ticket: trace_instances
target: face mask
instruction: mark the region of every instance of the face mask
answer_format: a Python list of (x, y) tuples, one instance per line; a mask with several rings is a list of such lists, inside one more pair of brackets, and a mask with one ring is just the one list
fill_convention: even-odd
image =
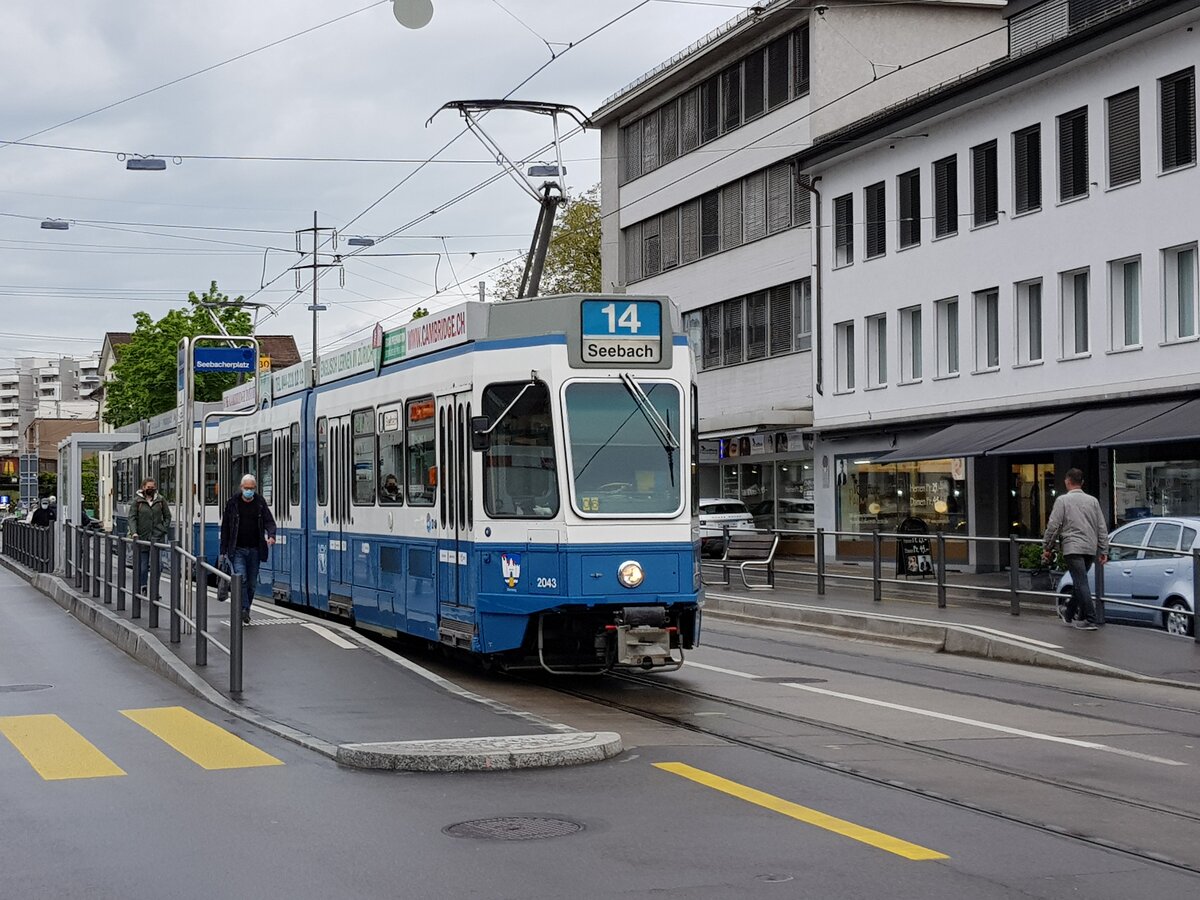
[(147, 498), (153, 498), (156, 493), (156, 489), (151, 488), (145, 490), (145, 494)]
[(49, 505), (48, 502), (44, 501), (40, 503), (41, 508), (46, 509), (47, 509)]
[(242, 495), (244, 499), (249, 500), (253, 499), (255, 493), (255, 489), (242, 489)]

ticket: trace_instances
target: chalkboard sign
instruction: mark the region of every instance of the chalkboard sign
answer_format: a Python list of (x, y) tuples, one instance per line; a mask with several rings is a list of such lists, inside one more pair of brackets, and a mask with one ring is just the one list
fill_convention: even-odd
[(897, 539), (897, 575), (925, 577), (934, 574), (930, 539), (926, 523), (919, 518), (908, 517), (900, 525), (897, 532), (906, 536)]

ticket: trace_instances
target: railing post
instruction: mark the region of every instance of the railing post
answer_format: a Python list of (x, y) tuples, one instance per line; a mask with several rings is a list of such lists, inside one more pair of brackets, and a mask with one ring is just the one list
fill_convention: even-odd
[(181, 607), (182, 589), (182, 556), (179, 550), (177, 541), (171, 541), (170, 590), (170, 643), (179, 643), (181, 639), (181, 620), (179, 616)]
[(882, 599), (882, 539), (880, 531), (877, 526), (872, 533), (872, 570), (873, 600), (879, 603)]
[(107, 534), (103, 534), (101, 538), (102, 551), (104, 555), (104, 605), (111, 605), (113, 597), (113, 557), (111, 539)]
[(1019, 580), (1020, 574), (1019, 568), (1020, 560), (1020, 547), (1016, 533), (1009, 533), (1009, 572), (1011, 601), (1010, 602), (1010, 613), (1015, 616), (1020, 615), (1020, 584)]
[(1105, 604), (1104, 600), (1105, 586), (1105, 577), (1104, 566), (1100, 564), (1098, 556), (1095, 565), (1095, 584), (1096, 588), (1095, 595), (1093, 599), (1095, 611), (1095, 623), (1099, 626), (1105, 624)]
[(1194, 641), (1200, 645), (1200, 627), (1197, 627), (1197, 604), (1200, 603), (1200, 587), (1200, 549), (1196, 549), (1192, 551), (1192, 581), (1193, 591), (1192, 596), (1193, 600), (1192, 615), (1192, 628)]
[(936, 569), (937, 597), (937, 607), (942, 609), (947, 607), (946, 559), (946, 541), (944, 532), (939, 530), (936, 535), (937, 558)]
[(126, 607), (126, 596), (127, 578), (126, 555), (127, 543), (125, 537), (116, 537), (118, 556), (116, 564), (117, 568), (116, 611), (124, 611)]
[(92, 582), (91, 593), (93, 598), (100, 598), (101, 594), (102, 568), (100, 536), (94, 533), (90, 538), (92, 549), (93, 558), (92, 565)]
[(77, 563), (75, 577), (75, 585), (76, 589), (82, 590), (84, 586), (83, 579), (88, 567), (88, 545), (82, 534), (82, 529), (76, 526), (75, 534), (77, 554)]
[(825, 566), (825, 537), (823, 528), (818, 528), (816, 532), (816, 545), (815, 549), (816, 563), (816, 580), (817, 594), (821, 596), (825, 595), (826, 589)]
[(243, 626), (241, 614), (242, 582), (242, 577), (236, 573), (232, 576), (231, 587), (231, 594), (229, 603), (230, 611), (230, 693), (238, 693), (242, 692), (242, 648)]
[(159, 627), (159, 608), (157, 604), (161, 598), (161, 556), (158, 548), (152, 540), (150, 546), (150, 560), (147, 592), (148, 602), (148, 628), (155, 629)]
[(203, 633), (207, 631), (208, 623), (208, 610), (207, 573), (201, 565), (201, 560), (197, 559), (193, 566), (193, 571), (195, 582), (195, 594), (196, 602), (194, 614), (196, 638), (195, 651), (195, 662), (197, 666), (207, 666), (207, 639)]
[(132, 570), (133, 588), (131, 592), (131, 618), (136, 619), (141, 619), (143, 591), (149, 592), (149, 576), (147, 575), (145, 586), (139, 583), (139, 577), (141, 547), (137, 539), (132, 539), (130, 543), (133, 555)]

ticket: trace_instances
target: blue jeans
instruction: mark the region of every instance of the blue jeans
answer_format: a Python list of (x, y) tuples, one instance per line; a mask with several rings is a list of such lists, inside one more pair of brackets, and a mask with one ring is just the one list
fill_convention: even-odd
[(241, 576), (243, 589), (242, 608), (243, 612), (249, 612), (254, 597), (260, 565), (259, 548), (235, 547), (230, 557), (230, 561), (234, 573)]
[(151, 548), (137, 547), (136, 550), (137, 555), (136, 568), (137, 573), (136, 577), (135, 588), (136, 592), (140, 594), (147, 590), (147, 585), (150, 567), (150, 556)]

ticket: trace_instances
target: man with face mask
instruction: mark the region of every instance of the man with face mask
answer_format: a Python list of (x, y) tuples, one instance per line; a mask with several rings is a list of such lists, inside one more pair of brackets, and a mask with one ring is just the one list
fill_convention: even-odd
[(49, 502), (47, 498), (42, 498), (39, 503), (38, 507), (34, 509), (31, 519), (31, 524), (36, 527), (48, 527), (53, 520), (52, 514), (49, 506)]
[(227, 502), (222, 519), (220, 533), (220, 553), (230, 560), (234, 573), (242, 577), (243, 597), (230, 599), (232, 603), (240, 599), (242, 622), (248, 624), (260, 565), (267, 560), (270, 546), (275, 544), (276, 524), (269, 506), (257, 491), (255, 476), (247, 474), (241, 479), (241, 490)]
[[(148, 477), (143, 483), (142, 489), (136, 493), (134, 503), (130, 512), (129, 523), (130, 537), (154, 543), (164, 543), (169, 537), (171, 517), (166, 499), (158, 493), (155, 480)], [(138, 547), (136, 589), (140, 594), (145, 588), (149, 573), (151, 547)]]

